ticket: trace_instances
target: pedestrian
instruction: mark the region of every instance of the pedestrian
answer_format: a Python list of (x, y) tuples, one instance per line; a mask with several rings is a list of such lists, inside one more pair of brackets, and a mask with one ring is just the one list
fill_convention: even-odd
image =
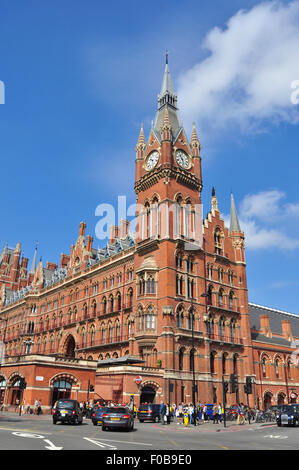
[(192, 423), (192, 419), (194, 411), (194, 408), (192, 404), (189, 404), (188, 408), (187, 409), (188, 414), (189, 418), (189, 424), (191, 424)]
[(159, 410), (160, 418), (163, 424), (165, 424), (164, 419), (164, 418), (166, 411), (166, 407), (163, 401), (162, 400), (160, 406)]
[(35, 409), (35, 413), (37, 416), (38, 412), (38, 407), (39, 403), (37, 398), (36, 398), (34, 403)]
[(166, 416), (166, 423), (167, 425), (170, 424), (170, 407), (169, 403), (167, 403), (166, 408), (165, 414)]
[(42, 411), (41, 404), (41, 400), (38, 401), (37, 415), (40, 415)]
[(213, 408), (213, 423), (215, 424), (219, 424), (219, 420), (218, 407), (216, 404)]
[(222, 420), (222, 407), (220, 403), (219, 402), (218, 409), (218, 414), (220, 422), (221, 424)]

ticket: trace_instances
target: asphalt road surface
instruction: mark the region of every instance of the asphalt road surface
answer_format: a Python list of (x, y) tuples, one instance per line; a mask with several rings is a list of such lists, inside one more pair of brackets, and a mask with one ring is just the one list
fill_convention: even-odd
[[(158, 451), (171, 451), (177, 454), (181, 451), (224, 450), (299, 450), (299, 427), (278, 427), (272, 423), (268, 425), (246, 424), (242, 426), (229, 423), (226, 429), (223, 425), (203, 424), (197, 427), (191, 426), (189, 428), (173, 423), (167, 426), (159, 423), (140, 423), (136, 419), (134, 430), (129, 432), (121, 430), (113, 430), (104, 432), (100, 426), (94, 426), (89, 419), (85, 419), (82, 425), (75, 426), (64, 424), (53, 425), (51, 416), (19, 416), (12, 413), (1, 412), (0, 417), (0, 450), (46, 450), (50, 451), (75, 450), (91, 450), (108, 451), (110, 455), (118, 455), (116, 451), (130, 451), (132, 456), (136, 455), (141, 451), (147, 451), (147, 456)], [(136, 468), (141, 465), (140, 461), (138, 465), (131, 461), (132, 466)]]

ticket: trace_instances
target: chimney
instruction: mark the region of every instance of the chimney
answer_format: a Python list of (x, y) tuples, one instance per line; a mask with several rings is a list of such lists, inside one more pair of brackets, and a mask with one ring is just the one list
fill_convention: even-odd
[(112, 244), (115, 242), (116, 238), (120, 237), (119, 236), (119, 227), (115, 225), (111, 225), (110, 230), (110, 239), (109, 243)]
[(27, 258), (22, 258), (21, 263), (21, 267), (27, 269), (29, 259)]
[(87, 237), (86, 248), (88, 252), (91, 252), (92, 250), (93, 237), (89, 235)]
[(85, 236), (86, 224), (85, 222), (81, 222), (79, 226), (79, 236), (83, 236), (83, 237)]
[(53, 271), (56, 271), (58, 267), (59, 266), (55, 263), (51, 262), (47, 262), (46, 265), (46, 269)]
[(288, 340), (292, 338), (292, 333), (291, 329), (290, 322), (289, 320), (282, 320), (281, 323), (282, 329), (282, 333), (284, 337), (288, 339)]
[(269, 316), (265, 314), (260, 316), (260, 329), (262, 333), (263, 334), (267, 336), (272, 337), (272, 335), (270, 327)]
[(65, 254), (61, 254), (60, 263), (60, 268), (65, 268), (68, 264), (70, 260), (70, 256)]
[(121, 219), (120, 222), (120, 231), (119, 235), (120, 239), (125, 239), (129, 233), (130, 223), (131, 222), (125, 219)]

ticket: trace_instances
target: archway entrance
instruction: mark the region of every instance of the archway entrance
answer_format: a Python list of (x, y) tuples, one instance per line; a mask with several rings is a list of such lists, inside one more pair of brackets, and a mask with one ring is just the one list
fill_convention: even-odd
[(273, 396), (269, 393), (266, 393), (264, 396), (264, 410), (267, 411), (271, 405), (272, 397)]
[(6, 386), (6, 382), (4, 378), (2, 377), (0, 377), (0, 406), (1, 408), (4, 403), (4, 398)]
[(144, 386), (141, 392), (140, 399), (140, 404), (147, 403), (154, 403), (155, 401), (156, 391), (153, 387), (149, 386)]
[(53, 386), (52, 403), (52, 407), (53, 407), (56, 401), (60, 399), (66, 399), (70, 398), (71, 394), (71, 387), (72, 387), (71, 383), (65, 380), (58, 380), (56, 381), (55, 381)]
[(23, 389), (20, 389), (20, 379), (19, 377), (15, 379), (11, 388), (11, 397), (10, 404), (16, 406), (21, 403), (22, 398), (23, 394)]
[(277, 398), (277, 404), (279, 405), (283, 405), (285, 400), (285, 395), (282, 393), (280, 393)]

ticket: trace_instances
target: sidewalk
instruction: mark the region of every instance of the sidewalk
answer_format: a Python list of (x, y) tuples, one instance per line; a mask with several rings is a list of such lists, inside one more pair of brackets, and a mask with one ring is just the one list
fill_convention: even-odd
[(166, 430), (168, 429), (172, 431), (178, 430), (185, 432), (223, 432), (227, 431), (231, 432), (236, 431), (241, 431), (247, 429), (251, 429), (263, 427), (268, 426), (270, 427), (277, 426), (276, 422), (261, 423), (257, 423), (253, 421), (249, 424), (247, 420), (244, 424), (239, 424), (235, 421), (227, 421), (225, 427), (223, 422), (218, 424), (214, 424), (213, 422), (201, 422), (195, 426), (191, 424), (186, 427), (184, 424), (178, 424), (175, 422), (171, 422), (168, 426), (161, 423), (154, 424), (160, 429)]

